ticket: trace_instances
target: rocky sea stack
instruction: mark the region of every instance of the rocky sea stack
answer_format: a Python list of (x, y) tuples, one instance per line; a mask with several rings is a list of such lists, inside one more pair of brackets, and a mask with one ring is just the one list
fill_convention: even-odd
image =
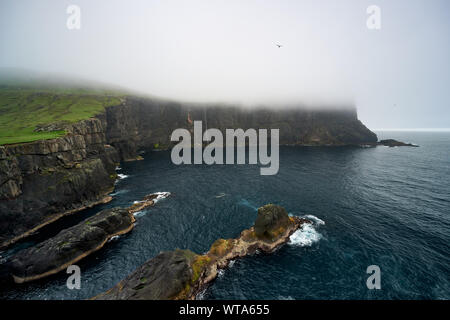
[(206, 289), (209, 283), (217, 277), (219, 269), (225, 269), (231, 260), (253, 254), (258, 250), (267, 253), (272, 252), (288, 241), (290, 236), (305, 223), (312, 223), (308, 220), (296, 217), (290, 217), (284, 208), (272, 204), (268, 204), (258, 209), (258, 215), (254, 226), (241, 232), (240, 236), (235, 239), (219, 239), (215, 241), (208, 252), (203, 255), (199, 255), (189, 250), (179, 250), (164, 252), (146, 262), (131, 274), (108, 291), (97, 296), (93, 299), (110, 300), (146, 300), (159, 299), (163, 300), (176, 299), (195, 299), (199, 293)]

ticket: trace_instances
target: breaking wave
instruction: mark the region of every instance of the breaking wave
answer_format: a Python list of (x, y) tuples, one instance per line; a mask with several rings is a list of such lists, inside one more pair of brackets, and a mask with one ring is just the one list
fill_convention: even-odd
[[(153, 203), (155, 204), (161, 200), (167, 198), (172, 193), (168, 192), (156, 192), (151, 195), (156, 195), (156, 198), (153, 199)], [(147, 210), (140, 210), (142, 211), (138, 211), (133, 214), (135, 217), (139, 217), (145, 215), (146, 211)], [(134, 201), (133, 204), (135, 204), (143, 202), (144, 201)]]
[(311, 224), (307, 223), (303, 224), (301, 228), (295, 232), (290, 236), (289, 244), (296, 246), (300, 246), (302, 247), (307, 246), (311, 246), (316, 243), (322, 238), (322, 234), (319, 233), (316, 228), (326, 223), (324, 221), (312, 215), (307, 215), (304, 217), (308, 219), (313, 222)]

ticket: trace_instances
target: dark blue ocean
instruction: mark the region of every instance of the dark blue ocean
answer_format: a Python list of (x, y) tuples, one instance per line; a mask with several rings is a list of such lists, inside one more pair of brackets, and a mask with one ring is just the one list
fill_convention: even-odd
[[(111, 242), (96, 254), (79, 263), (82, 273), (81, 290), (69, 290), (66, 286), (67, 275), (63, 273), (31, 284), (4, 286), (0, 289), (0, 298), (15, 299), (86, 299), (109, 289), (143, 263), (161, 251), (184, 247), (203, 254), (217, 238), (237, 237), (242, 230), (251, 226), (256, 217), (258, 207), (268, 203), (274, 203), (285, 207), (291, 215), (308, 216), (315, 221), (313, 227), (299, 231), (292, 236), (291, 242), (271, 255), (259, 254), (234, 261), (200, 297), (204, 299), (450, 299), (450, 132), (378, 132), (379, 138), (392, 138), (418, 144), (420, 148), (398, 147), (355, 148), (345, 147), (281, 147), (280, 152), (280, 170), (276, 176), (260, 176), (258, 165), (192, 165), (176, 166), (171, 163), (170, 152), (149, 152), (144, 155), (146, 160), (122, 164), (119, 173), (125, 177), (117, 182), (113, 202), (68, 217), (0, 255), (6, 260), (13, 252), (42, 240), (106, 207), (128, 206), (150, 193), (168, 191), (172, 196), (161, 200), (154, 206), (138, 214), (136, 227), (131, 233)], [(369, 275), (365, 272), (369, 265), (378, 265), (381, 270), (381, 290), (369, 290), (365, 284)]]

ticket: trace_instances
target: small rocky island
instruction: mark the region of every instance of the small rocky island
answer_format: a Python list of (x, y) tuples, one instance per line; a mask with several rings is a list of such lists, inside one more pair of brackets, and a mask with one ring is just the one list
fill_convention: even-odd
[(290, 217), (284, 208), (273, 204), (268, 204), (258, 209), (258, 215), (254, 226), (249, 229), (242, 231), (239, 237), (235, 239), (219, 239), (214, 242), (208, 252), (203, 255), (199, 255), (189, 250), (179, 250), (164, 252), (149, 260), (111, 289), (93, 298), (101, 300), (152, 300), (187, 299), (192, 300), (210, 284), (217, 276), (220, 269), (226, 268), (231, 260), (253, 254), (258, 250), (269, 253), (275, 250), (288, 241), (290, 236), (305, 223), (312, 223), (308, 220), (296, 217)]
[(381, 140), (377, 143), (380, 145), (391, 147), (407, 146), (410, 147), (417, 147), (419, 146), (414, 144), (408, 143), (406, 143), (392, 139), (384, 139), (386, 140)]
[(103, 210), (91, 217), (86, 219), (74, 226), (63, 230), (54, 237), (47, 240), (35, 246), (21, 251), (13, 256), (9, 264), (9, 268), (16, 283), (23, 283), (43, 278), (59, 272), (100, 249), (112, 238), (130, 232), (134, 227), (135, 218), (133, 214), (147, 207), (154, 205), (155, 200), (160, 194), (149, 194), (141, 201), (137, 202), (128, 208), (115, 208)]

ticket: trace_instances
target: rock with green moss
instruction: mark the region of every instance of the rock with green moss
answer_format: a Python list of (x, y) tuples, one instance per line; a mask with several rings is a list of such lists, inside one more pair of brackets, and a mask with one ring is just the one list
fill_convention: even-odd
[(255, 234), (258, 238), (271, 238), (277, 234), (281, 229), (285, 229), (292, 223), (286, 211), (283, 207), (273, 204), (269, 204), (259, 208), (257, 218), (255, 222), (254, 228)]
[(230, 261), (250, 255), (258, 251), (269, 253), (274, 251), (289, 240), (290, 235), (297, 230), (305, 223), (311, 223), (309, 220), (297, 217), (289, 217), (283, 207), (269, 204), (259, 209), (257, 222), (261, 229), (261, 237), (256, 236), (255, 227), (243, 230), (237, 239), (217, 239), (206, 254), (198, 255), (188, 250), (177, 250), (169, 252), (164, 252), (146, 262), (135, 271), (111, 289), (93, 298), (95, 299), (108, 300), (182, 299), (195, 299), (199, 293), (204, 291), (207, 287), (219, 274), (219, 270), (227, 267)]

